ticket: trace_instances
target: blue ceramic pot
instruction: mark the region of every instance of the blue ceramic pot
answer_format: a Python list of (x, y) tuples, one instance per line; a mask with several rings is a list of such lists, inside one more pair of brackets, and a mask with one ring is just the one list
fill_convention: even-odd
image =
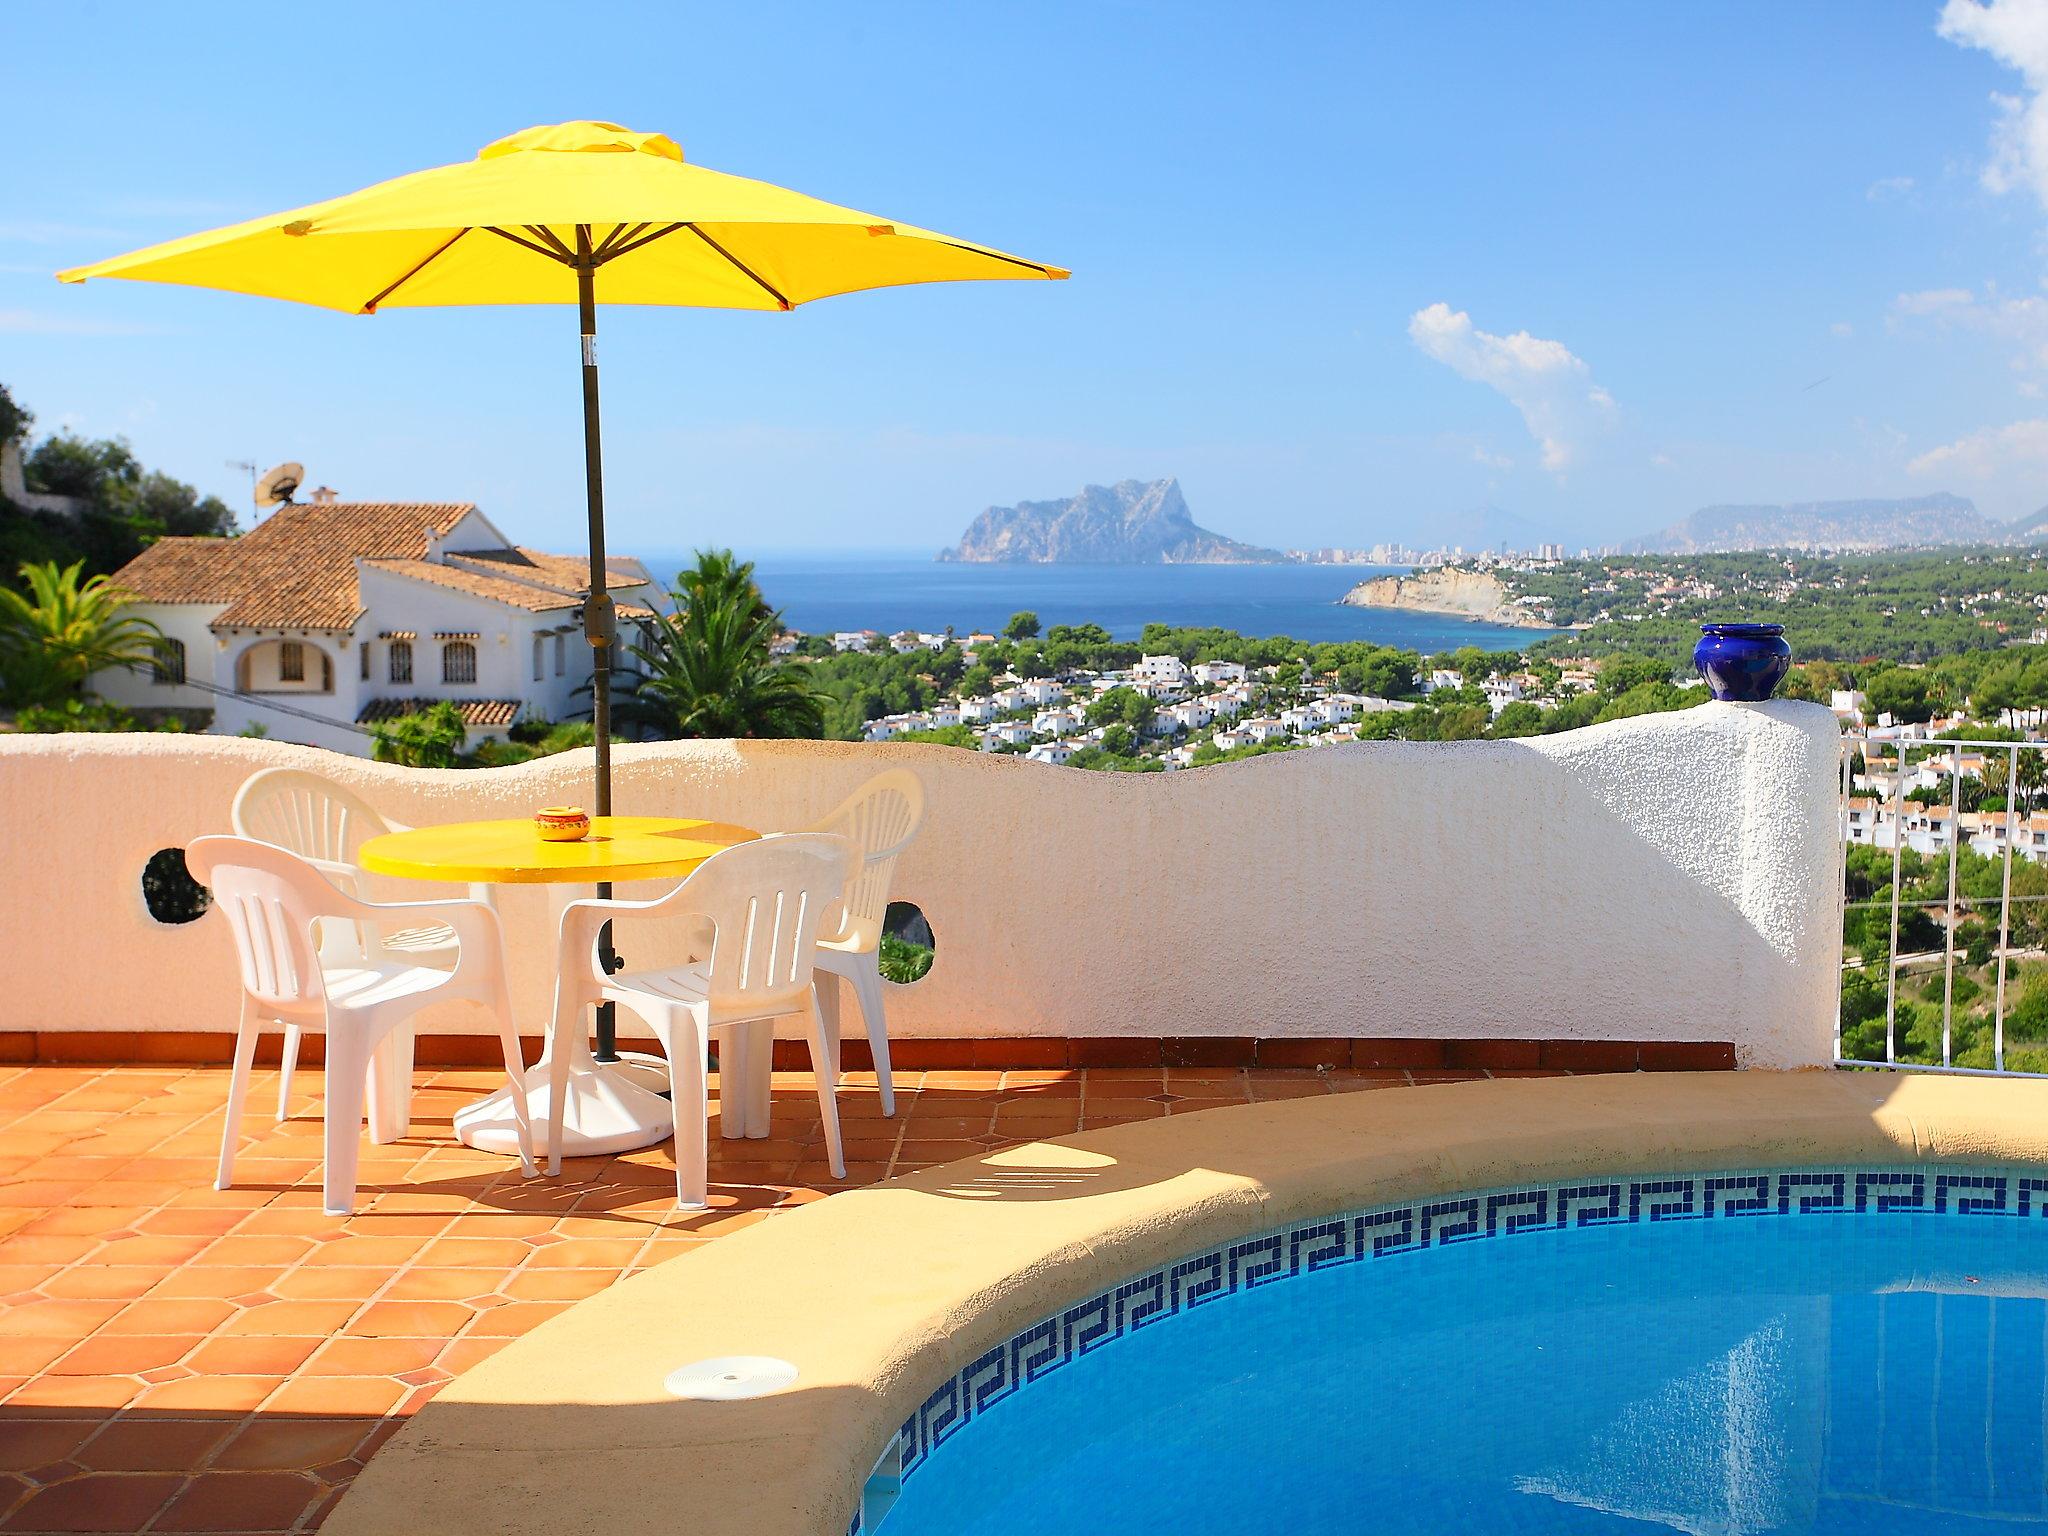
[(1693, 664), (1718, 700), (1748, 702), (1768, 700), (1791, 666), (1791, 651), (1780, 624), (1727, 623), (1702, 625), (1702, 636), (1693, 653)]

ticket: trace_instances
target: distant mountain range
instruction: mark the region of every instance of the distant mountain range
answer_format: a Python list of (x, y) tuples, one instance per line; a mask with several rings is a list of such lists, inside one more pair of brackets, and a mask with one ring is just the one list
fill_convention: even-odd
[(2035, 543), (2048, 536), (2048, 508), (2012, 523), (2002, 523), (1981, 514), (1970, 499), (1943, 492), (1903, 499), (1873, 499), (1769, 505), (1720, 505), (1705, 507), (1662, 530), (1622, 545), (1623, 552), (1684, 554), (1782, 548), (1847, 550), (1875, 550), (1908, 546)]
[(938, 554), (939, 561), (998, 563), (1091, 563), (1116, 564), (1277, 563), (1287, 558), (1281, 552), (1241, 543), (1195, 524), (1175, 478), (1148, 482), (1127, 480), (1110, 487), (1088, 485), (1072, 498), (988, 508), (973, 521), (957, 545)]

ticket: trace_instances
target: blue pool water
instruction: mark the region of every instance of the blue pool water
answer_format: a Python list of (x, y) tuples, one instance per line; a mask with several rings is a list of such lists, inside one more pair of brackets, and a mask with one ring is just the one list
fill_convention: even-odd
[(1980, 1169), (1980, 1179), (1847, 1171), (1820, 1176), (1768, 1174), (1561, 1188), (1403, 1208), (1400, 1220), (1347, 1217), (1225, 1250), (1098, 1297), (977, 1362), (905, 1425), (909, 1474), (876, 1536), (1075, 1536), (1108, 1531), (1320, 1536), (1324, 1533), (1687, 1533), (1691, 1536), (1912, 1536), (2048, 1528), (2048, 1181)]

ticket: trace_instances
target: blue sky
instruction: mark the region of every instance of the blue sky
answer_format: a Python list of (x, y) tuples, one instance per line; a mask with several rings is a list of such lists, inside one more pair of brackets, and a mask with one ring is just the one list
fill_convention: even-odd
[(1434, 521), (1490, 502), (1574, 544), (1649, 530), (1706, 503), (1957, 492), (2006, 517), (2048, 501), (2048, 0), (1893, 4), (1249, 5), (526, 5), (13, 5), (0, 20), (0, 377), (49, 427), (128, 436), (148, 461), (245, 505), (246, 481), (226, 461), (296, 459), (351, 498), (474, 499), (520, 538), (573, 548), (582, 492), (572, 311), (401, 311), (368, 319), (147, 284), (56, 285), (53, 269), (457, 159), (524, 125), (592, 115), (672, 134), (693, 160), (1072, 267), (1068, 284), (962, 284), (832, 298), (785, 315), (620, 307), (602, 318), (608, 494), (618, 548), (936, 548), (987, 504), (1061, 495), (1085, 482), (1178, 474), (1199, 521), (1244, 538), (1281, 545), (1428, 538)]

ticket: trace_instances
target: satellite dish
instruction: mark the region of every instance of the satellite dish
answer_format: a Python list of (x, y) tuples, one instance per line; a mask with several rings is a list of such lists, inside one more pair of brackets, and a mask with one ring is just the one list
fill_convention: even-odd
[(259, 507), (265, 507), (291, 504), (293, 495), (304, 479), (304, 466), (296, 462), (286, 462), (271, 469), (258, 480), (254, 489), (254, 500)]

